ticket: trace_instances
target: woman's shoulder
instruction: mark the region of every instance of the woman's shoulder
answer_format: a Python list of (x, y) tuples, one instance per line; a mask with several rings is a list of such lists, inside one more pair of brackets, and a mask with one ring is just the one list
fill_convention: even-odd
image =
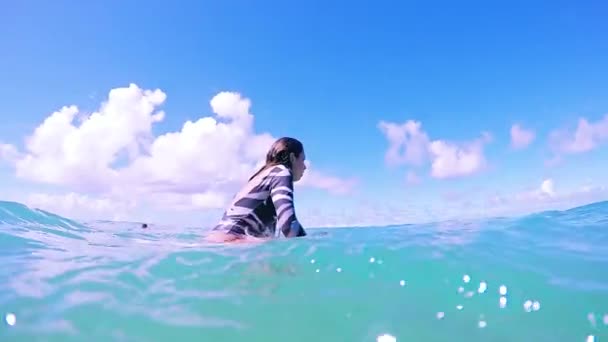
[(284, 186), (292, 186), (290, 185), (293, 181), (293, 175), (291, 169), (283, 165), (277, 165), (272, 167), (269, 173), (266, 178), (271, 186), (273, 183), (276, 187), (277, 185)]
[(279, 165), (275, 165), (271, 167), (269, 172), (269, 176), (291, 176), (293, 171), (284, 165), (280, 164)]

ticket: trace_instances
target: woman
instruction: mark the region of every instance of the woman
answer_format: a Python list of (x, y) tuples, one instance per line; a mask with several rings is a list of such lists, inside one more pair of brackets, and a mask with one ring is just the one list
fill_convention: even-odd
[(265, 165), (252, 176), (246, 185), (235, 197), (209, 238), (215, 242), (243, 241), (247, 238), (266, 238), (282, 234), (286, 237), (307, 236), (304, 230), (297, 220), (295, 213), (293, 197), (293, 183), (301, 179), (306, 168), (305, 163), (305, 155), (302, 143), (293, 138), (283, 137), (274, 142), (267, 154)]

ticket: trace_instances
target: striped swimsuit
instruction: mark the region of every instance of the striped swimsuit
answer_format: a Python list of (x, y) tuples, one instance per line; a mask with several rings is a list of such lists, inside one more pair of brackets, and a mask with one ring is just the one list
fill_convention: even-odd
[(293, 177), (290, 169), (282, 165), (276, 165), (263, 171), (248, 183), (245, 189), (233, 199), (231, 206), (226, 210), (222, 218), (214, 230), (222, 230), (235, 235), (248, 235), (256, 237), (279, 237), (282, 232), (285, 237), (291, 232), (298, 236), (305, 236), (306, 234), (296, 218), (293, 199)]

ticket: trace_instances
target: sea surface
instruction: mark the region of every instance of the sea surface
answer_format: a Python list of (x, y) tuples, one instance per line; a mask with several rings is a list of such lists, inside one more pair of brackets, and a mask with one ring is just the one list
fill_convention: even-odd
[(608, 201), (564, 211), (545, 212), (519, 217), (402, 226), (309, 230), (309, 237), (289, 240), (282, 239), (254, 245), (224, 246), (203, 244), (201, 228), (159, 226), (152, 224), (143, 230), (140, 223), (109, 222), (78, 222), (12, 202), (0, 202), (0, 341), (458, 341), (608, 341)]

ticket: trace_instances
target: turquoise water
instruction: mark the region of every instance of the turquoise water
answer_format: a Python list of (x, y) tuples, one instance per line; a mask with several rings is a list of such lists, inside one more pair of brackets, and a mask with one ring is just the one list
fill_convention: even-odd
[[(608, 341), (608, 201), (560, 212), (545, 212), (514, 219), (500, 218), (491, 220), (398, 226), (381, 228), (313, 229), (308, 238), (276, 241), (253, 246), (212, 246), (201, 244), (202, 229), (150, 225), (145, 231), (136, 223), (102, 222), (80, 223), (15, 203), (0, 202), (0, 341), (388, 341), (587, 341), (590, 334), (598, 341)], [(501, 285), (506, 287), (506, 295), (499, 294)]]

